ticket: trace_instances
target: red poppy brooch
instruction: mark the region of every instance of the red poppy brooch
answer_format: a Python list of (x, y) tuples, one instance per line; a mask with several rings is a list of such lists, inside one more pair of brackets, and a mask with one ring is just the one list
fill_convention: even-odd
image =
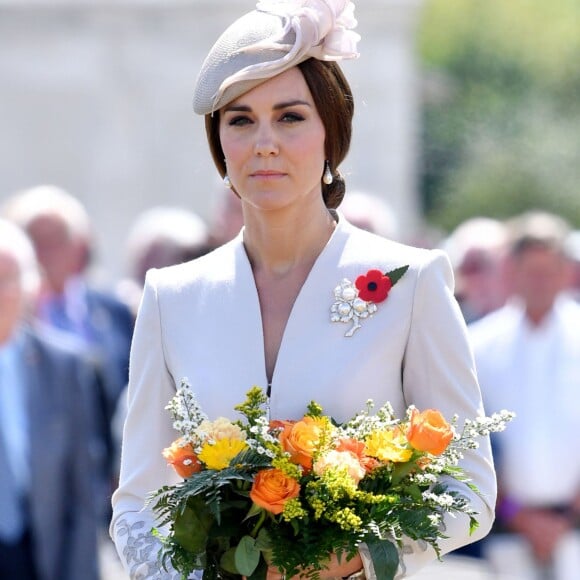
[(358, 276), (354, 284), (349, 279), (343, 279), (334, 290), (335, 301), (331, 308), (331, 322), (353, 323), (351, 327), (345, 334), (346, 337), (351, 337), (361, 326), (361, 320), (369, 317), (377, 311), (377, 304), (384, 301), (388, 296), (391, 289), (407, 271), (410, 266), (406, 265), (385, 273), (375, 269), (370, 269), (366, 274)]

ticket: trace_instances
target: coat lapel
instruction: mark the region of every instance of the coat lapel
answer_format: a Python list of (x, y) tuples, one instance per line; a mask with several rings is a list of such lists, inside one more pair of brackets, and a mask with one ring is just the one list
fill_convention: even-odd
[(50, 388), (43, 388), (51, 382), (42, 374), (42, 356), (37, 341), (27, 333), (23, 346), (23, 375), (28, 396), (29, 422), (29, 453), (30, 479), (29, 504), (30, 524), (35, 540), (36, 559), (45, 570), (53, 569), (52, 556), (47, 548), (53, 545), (60, 531), (51, 529), (50, 519), (44, 512), (52, 506), (46, 506), (46, 501), (49, 497), (51, 502), (59, 502), (58, 498), (51, 494), (57, 490), (51, 489), (46, 475), (54, 472), (55, 466), (51, 463), (56, 459), (50, 448), (46, 445), (54, 439), (51, 428), (59, 428), (49, 418), (55, 414), (50, 410), (54, 403), (50, 393)]

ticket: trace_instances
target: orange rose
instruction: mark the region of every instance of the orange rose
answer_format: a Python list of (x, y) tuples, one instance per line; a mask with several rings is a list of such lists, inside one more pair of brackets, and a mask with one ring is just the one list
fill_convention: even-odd
[(408, 441), (415, 449), (435, 455), (439, 455), (445, 451), (453, 437), (453, 429), (438, 410), (430, 409), (420, 412), (415, 408), (411, 415), (411, 419), (406, 433)]
[(269, 424), (269, 428), (272, 430), (276, 429), (283, 430), (290, 427), (296, 423), (296, 421), (285, 420), (281, 420), (275, 419), (276, 420), (271, 420)]
[(368, 474), (371, 471), (380, 464), (375, 458), (368, 456), (365, 452), (366, 446), (364, 442), (349, 438), (340, 439), (336, 447), (336, 451), (347, 451), (356, 456), (360, 463)]
[(306, 469), (310, 470), (312, 468), (313, 454), (316, 450), (323, 432), (326, 427), (326, 422), (322, 419), (307, 416), (295, 423), (287, 423), (279, 436), (282, 448), (290, 454), (292, 462), (301, 465)]
[(254, 480), (250, 493), (250, 497), (255, 504), (274, 514), (278, 514), (282, 513), (285, 503), (290, 500), (298, 497), (300, 490), (300, 484), (294, 479), (289, 477), (282, 471), (278, 469), (267, 469), (258, 472)]
[(169, 448), (165, 448), (162, 453), (168, 464), (172, 465), (175, 470), (180, 477), (186, 478), (201, 470), (202, 466), (195, 453), (191, 444), (184, 442), (183, 438), (179, 438), (173, 442)]

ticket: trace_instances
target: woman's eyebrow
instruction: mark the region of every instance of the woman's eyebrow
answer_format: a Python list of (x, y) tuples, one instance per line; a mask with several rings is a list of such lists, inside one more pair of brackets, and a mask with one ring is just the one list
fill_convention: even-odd
[(279, 103), (275, 105), (274, 105), (273, 109), (277, 110), (286, 108), (298, 105), (304, 105), (309, 107), (312, 105), (308, 102), (300, 99), (294, 99), (296, 100), (287, 101)]
[[(275, 104), (273, 107), (274, 110), (279, 110), (298, 105), (301, 105), (311, 107), (311, 103), (300, 99), (293, 99), (295, 100), (286, 101), (279, 103)], [(252, 110), (250, 106), (240, 104), (238, 105), (229, 105), (224, 108), (224, 112), (251, 112)]]
[(237, 112), (251, 112), (251, 108), (249, 106), (243, 105), (229, 105), (231, 106), (227, 106), (224, 108), (224, 112), (228, 112), (232, 111)]

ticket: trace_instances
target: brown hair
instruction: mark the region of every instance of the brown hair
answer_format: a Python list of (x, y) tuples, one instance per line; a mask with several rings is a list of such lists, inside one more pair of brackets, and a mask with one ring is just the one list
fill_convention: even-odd
[[(325, 156), (329, 163), (333, 178), (332, 184), (328, 185), (322, 183), (322, 192), (325, 205), (330, 209), (338, 208), (345, 194), (345, 181), (337, 168), (347, 155), (350, 146), (352, 131), (352, 121), (354, 113), (354, 103), (351, 89), (340, 67), (334, 62), (311, 58), (298, 65), (308, 86), (325, 129)], [(219, 136), (219, 111), (205, 116), (205, 125), (209, 145), (212, 156), (219, 173), (223, 177), (226, 173), (225, 159)]]

